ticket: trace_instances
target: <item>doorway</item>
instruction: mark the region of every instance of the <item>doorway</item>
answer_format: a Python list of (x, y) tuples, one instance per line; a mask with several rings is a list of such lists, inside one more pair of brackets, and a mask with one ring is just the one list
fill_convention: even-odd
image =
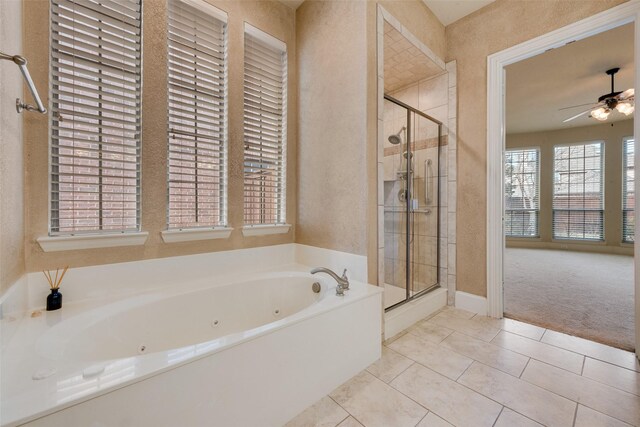
[[(546, 35), (490, 56), (488, 70), (489, 77), (488, 100), (488, 200), (487, 223), (488, 230), (487, 259), (487, 301), (488, 313), (495, 317), (502, 317), (505, 307), (503, 280), (505, 279), (505, 262), (509, 257), (505, 243), (505, 229), (502, 224), (503, 218), (507, 223), (509, 214), (505, 209), (505, 169), (507, 132), (506, 127), (507, 108), (504, 96), (504, 88), (509, 66), (540, 54), (551, 49), (557, 49), (568, 44), (629, 24), (633, 24), (640, 8), (638, 4), (624, 4)], [(557, 206), (551, 210), (551, 228), (555, 240), (561, 241), (562, 219), (564, 216), (567, 233), (571, 234), (574, 213), (559, 212), (565, 210)], [(572, 146), (566, 143), (564, 148), (555, 143), (553, 152), (560, 155), (563, 150), (570, 155), (597, 151), (595, 147), (589, 144), (597, 141), (586, 139)], [(595, 215), (591, 213), (582, 215), (583, 235), (588, 236), (594, 230), (588, 230), (590, 221), (585, 217)], [(572, 242), (558, 242), (563, 250), (571, 249)], [(632, 75), (634, 81), (631, 87), (638, 81), (638, 70), (634, 69)], [(556, 171), (551, 173), (551, 179), (556, 179), (555, 187), (558, 183)], [(637, 130), (635, 121), (631, 126), (634, 135)], [(622, 206), (620, 206), (620, 217), (624, 215)], [(633, 188), (634, 193), (638, 184), (634, 181)], [(632, 155), (635, 165), (635, 151)], [(635, 243), (630, 243), (631, 247), (635, 248)], [(634, 288), (638, 287), (634, 279)], [(586, 155), (582, 157), (598, 157)], [(621, 148), (624, 141), (620, 141)], [(555, 167), (555, 158), (552, 163)], [(633, 203), (635, 210), (635, 199)]]
[(634, 194), (633, 132), (634, 110), (634, 24), (629, 23), (506, 66), (505, 210), (504, 221), (505, 237), (504, 316), (627, 350), (634, 350), (633, 288)]

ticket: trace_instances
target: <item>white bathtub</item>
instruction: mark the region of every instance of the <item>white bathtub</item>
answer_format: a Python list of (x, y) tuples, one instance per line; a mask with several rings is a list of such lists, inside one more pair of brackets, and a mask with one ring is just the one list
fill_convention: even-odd
[[(354, 281), (344, 297), (335, 296), (335, 282), (327, 276), (309, 274), (309, 265), (291, 264), (286, 270), (255, 272), (206, 283), (199, 281), (108, 299), (93, 299), (67, 303), (57, 312), (35, 311), (35, 316), (24, 319), (3, 354), (1, 426), (57, 426), (279, 426), (321, 397), (380, 357), (381, 292), (379, 288)], [(314, 281), (321, 282), (321, 293), (314, 293), (311, 288)]]

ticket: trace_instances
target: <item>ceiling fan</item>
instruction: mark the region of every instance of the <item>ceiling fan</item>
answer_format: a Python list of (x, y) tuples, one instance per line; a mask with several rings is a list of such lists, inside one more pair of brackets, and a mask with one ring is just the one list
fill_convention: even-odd
[[(616, 92), (614, 88), (614, 76), (621, 68), (613, 68), (606, 71), (607, 75), (611, 76), (611, 93), (600, 96), (597, 103), (591, 105), (589, 109), (563, 120), (564, 123), (571, 121), (590, 112), (590, 116), (600, 121), (604, 121), (614, 109), (627, 116), (633, 113), (635, 108), (634, 97), (634, 87), (621, 92)], [(570, 107), (561, 108), (561, 110), (568, 109), (590, 104), (583, 104)]]

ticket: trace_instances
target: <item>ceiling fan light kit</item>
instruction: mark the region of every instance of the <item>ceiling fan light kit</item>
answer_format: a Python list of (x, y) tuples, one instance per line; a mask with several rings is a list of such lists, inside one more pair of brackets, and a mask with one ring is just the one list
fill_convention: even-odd
[(591, 117), (592, 117), (600, 121), (606, 121), (611, 111), (607, 108), (603, 107), (599, 107), (591, 111)]
[(634, 112), (635, 106), (634, 89), (630, 88), (623, 92), (615, 92), (614, 76), (621, 68), (613, 68), (606, 71), (607, 75), (611, 76), (611, 92), (607, 94), (600, 96), (597, 103), (588, 109), (563, 121), (563, 123), (571, 121), (590, 112), (590, 117), (600, 121), (605, 121), (614, 109), (626, 116), (630, 115)]
[(618, 103), (616, 106), (616, 110), (621, 113), (627, 116), (628, 116), (633, 113), (635, 108), (633, 104), (628, 102), (624, 102), (622, 103)]

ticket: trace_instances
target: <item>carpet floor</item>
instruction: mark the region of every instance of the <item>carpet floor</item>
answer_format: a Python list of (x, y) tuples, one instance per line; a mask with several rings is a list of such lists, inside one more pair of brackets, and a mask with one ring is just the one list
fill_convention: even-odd
[(504, 314), (508, 317), (631, 351), (635, 350), (633, 257), (629, 256), (537, 249), (506, 248), (505, 255)]

